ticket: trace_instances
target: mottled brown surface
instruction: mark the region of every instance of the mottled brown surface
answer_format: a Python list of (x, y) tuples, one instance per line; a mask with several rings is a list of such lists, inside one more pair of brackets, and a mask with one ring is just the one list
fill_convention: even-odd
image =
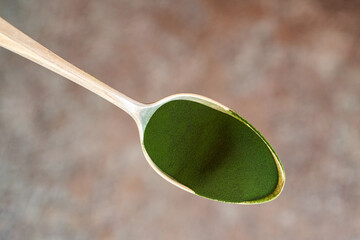
[(332, 239), (360, 240), (360, 1), (325, 1), (215, 1), (181, 1), (114, 0), (110, 1), (80, 0), (52, 1), (0, 0), (0, 15), (16, 26), (66, 59), (131, 97), (143, 102), (152, 102), (173, 93), (192, 92), (210, 97), (234, 109), (256, 126), (272, 144), (283, 162), (288, 177), (284, 192), (277, 200), (263, 205), (253, 206), (230, 205), (199, 198), (178, 189), (165, 181), (154, 172), (143, 157), (135, 124), (125, 113), (86, 90), (10, 52), (0, 49), (0, 239), (175, 239), (203, 240), (222, 239)]

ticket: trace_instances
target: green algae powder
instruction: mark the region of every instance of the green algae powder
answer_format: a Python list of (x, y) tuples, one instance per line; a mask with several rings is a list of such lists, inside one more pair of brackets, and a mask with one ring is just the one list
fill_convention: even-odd
[(144, 136), (144, 146), (149, 156), (159, 169), (171, 178), (193, 190), (198, 195), (220, 201), (236, 203), (261, 200), (273, 195), (278, 185), (279, 175), (273, 154), (267, 144), (266, 140), (250, 125), (246, 121), (236, 114), (230, 115), (199, 103), (187, 100), (175, 100), (162, 105), (151, 117), (145, 129)]

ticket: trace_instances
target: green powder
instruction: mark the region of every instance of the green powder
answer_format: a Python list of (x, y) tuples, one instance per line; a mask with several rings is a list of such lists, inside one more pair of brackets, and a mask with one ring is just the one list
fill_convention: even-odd
[(238, 203), (248, 201), (255, 201), (273, 194), (278, 184), (279, 175), (273, 155), (262, 138), (244, 122), (245, 120), (236, 115), (232, 116), (196, 102), (185, 100), (175, 100), (162, 105), (153, 115), (146, 126), (144, 134), (144, 146), (148, 154), (157, 167), (170, 177), (193, 190), (197, 195), (221, 201)]

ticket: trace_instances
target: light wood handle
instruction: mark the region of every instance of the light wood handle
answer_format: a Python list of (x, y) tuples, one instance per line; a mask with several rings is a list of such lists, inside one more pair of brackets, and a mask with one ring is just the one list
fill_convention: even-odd
[(30, 60), (80, 85), (119, 107), (128, 113), (129, 113), (134, 119), (139, 107), (143, 105), (112, 88), (71, 64), (49, 50), (20, 31), (0, 17), (0, 46), (1, 46)]

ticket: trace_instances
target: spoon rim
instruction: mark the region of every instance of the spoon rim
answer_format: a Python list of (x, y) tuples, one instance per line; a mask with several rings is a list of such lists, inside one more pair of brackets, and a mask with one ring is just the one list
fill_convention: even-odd
[[(154, 171), (158, 173), (163, 178), (174, 185), (188, 192), (202, 197), (221, 202), (246, 205), (263, 203), (271, 201), (277, 198), (283, 190), (285, 183), (285, 174), (283, 166), (279, 158), (274, 150), (262, 134), (246, 120), (234, 111), (222, 104), (212, 99), (197, 94), (189, 93), (179, 93), (177, 94), (171, 95), (151, 104), (143, 105), (145, 106), (138, 111), (138, 116), (139, 121), (136, 120), (139, 131), (140, 141), (145, 158)], [(212, 108), (229, 115), (239, 120), (257, 134), (257, 135), (265, 144), (271, 153), (275, 162), (278, 174), (278, 184), (272, 193), (260, 199), (238, 202), (224, 201), (203, 196), (198, 194), (190, 188), (180, 183), (165, 173), (152, 161), (145, 148), (144, 143), (144, 132), (149, 121), (155, 112), (163, 105), (174, 100), (186, 100), (196, 102)]]

